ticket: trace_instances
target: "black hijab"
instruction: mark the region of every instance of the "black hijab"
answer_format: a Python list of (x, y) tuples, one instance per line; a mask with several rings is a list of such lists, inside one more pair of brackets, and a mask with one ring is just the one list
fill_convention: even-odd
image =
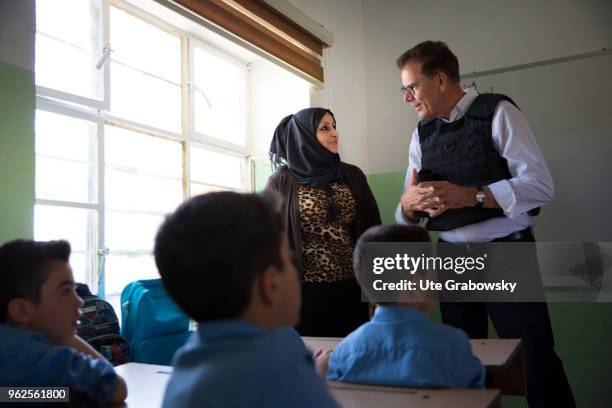
[(340, 167), (340, 156), (329, 151), (316, 138), (317, 127), (326, 112), (335, 117), (330, 110), (321, 108), (308, 108), (286, 117), (280, 122), (275, 131), (270, 147), (270, 158), (276, 168), (285, 166), (296, 177), (299, 184), (311, 187), (329, 187), (330, 183), (335, 181), (345, 183), (346, 179)]

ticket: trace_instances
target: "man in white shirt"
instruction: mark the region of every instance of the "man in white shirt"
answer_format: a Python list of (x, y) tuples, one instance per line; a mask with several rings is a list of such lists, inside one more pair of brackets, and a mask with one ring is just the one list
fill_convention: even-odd
[[(406, 224), (417, 223), (424, 219), (429, 230), (440, 231), (440, 241), (456, 244), (483, 242), (535, 242), (531, 228), (540, 207), (552, 199), (555, 188), (548, 168), (525, 118), (509, 97), (495, 94), (478, 95), (473, 89), (461, 89), (458, 59), (443, 42), (426, 41), (405, 52), (398, 60), (405, 103), (411, 104), (416, 111), (420, 121), (412, 136), (405, 187), (396, 211), (396, 222)], [(496, 302), (441, 302), (442, 320), (446, 323), (465, 330), (471, 338), (487, 338), (489, 316), (500, 338), (522, 338), (525, 352), (528, 399), (530, 407), (574, 407), (575, 402), (560, 360), (554, 350), (554, 341), (546, 303)], [(510, 271), (529, 269), (537, 274), (537, 256), (533, 245), (532, 256), (503, 260), (503, 268)], [(495, 268), (501, 268), (502, 259), (498, 259)]]

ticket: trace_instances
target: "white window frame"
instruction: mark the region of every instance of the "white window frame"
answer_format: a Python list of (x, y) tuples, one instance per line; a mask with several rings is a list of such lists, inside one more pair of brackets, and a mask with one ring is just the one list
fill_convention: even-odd
[[(104, 243), (104, 210), (105, 206), (104, 199), (104, 139), (103, 135), (104, 127), (102, 116), (92, 111), (88, 111), (81, 107), (75, 107), (66, 102), (55, 99), (50, 99), (41, 95), (37, 95), (36, 102), (36, 109), (73, 118), (87, 121), (96, 125), (96, 172), (97, 176), (96, 197), (93, 203), (87, 203), (50, 199), (42, 199), (37, 197), (35, 200), (35, 205), (43, 205), (70, 208), (87, 209), (96, 211), (97, 221), (95, 248), (89, 248), (97, 255), (92, 262), (91, 269), (91, 276), (86, 276), (86, 283), (89, 285), (97, 282), (97, 286), (103, 285), (103, 265), (100, 265), (101, 260), (102, 243)], [(88, 231), (88, 235), (93, 235), (92, 231)]]
[[(193, 34), (167, 23), (132, 5), (120, 0), (101, 0), (102, 34), (104, 49), (113, 50), (110, 41), (110, 7), (115, 7), (179, 38), (181, 42), (181, 133), (176, 133), (110, 115), (110, 103), (111, 97), (110, 82), (111, 76), (110, 57), (106, 58), (102, 67), (103, 73), (103, 97), (101, 101), (47, 88), (42, 86), (36, 86), (36, 108), (42, 110), (96, 123), (97, 132), (96, 145), (97, 196), (94, 203), (84, 203), (36, 198), (35, 204), (74, 208), (90, 209), (97, 211), (97, 248), (88, 248), (96, 254), (91, 270), (92, 276), (86, 276), (87, 284), (97, 286), (99, 296), (105, 297), (105, 258), (113, 250), (106, 247), (105, 234), (105, 215), (106, 211), (105, 194), (105, 140), (104, 129), (106, 125), (116, 126), (181, 143), (183, 154), (183, 200), (191, 197), (190, 153), (191, 145), (236, 157), (241, 158), (241, 190), (248, 191), (252, 190), (251, 173), (249, 163), (250, 134), (248, 126), (250, 98), (249, 87), (249, 64), (226, 53)], [(194, 101), (194, 90), (191, 83), (193, 68), (193, 50), (194, 44), (236, 65), (245, 69), (245, 113), (245, 147), (195, 132)], [(151, 252), (133, 251), (129, 254), (148, 255)], [(118, 254), (127, 254), (123, 250)]]

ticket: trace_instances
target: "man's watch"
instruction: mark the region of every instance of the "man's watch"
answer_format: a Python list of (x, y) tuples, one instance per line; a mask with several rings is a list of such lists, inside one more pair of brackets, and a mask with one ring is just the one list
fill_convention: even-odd
[(475, 207), (477, 208), (481, 208), (484, 204), (486, 197), (484, 190), (482, 186), (477, 186), (476, 189), (477, 189), (475, 197), (476, 199), (476, 203)]

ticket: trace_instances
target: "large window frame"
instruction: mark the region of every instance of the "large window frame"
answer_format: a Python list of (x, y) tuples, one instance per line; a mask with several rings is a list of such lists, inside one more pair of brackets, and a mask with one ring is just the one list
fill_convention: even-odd
[[(239, 191), (251, 190), (251, 173), (249, 163), (250, 135), (247, 128), (250, 98), (249, 91), (249, 67), (248, 63), (226, 53), (193, 34), (165, 22), (132, 5), (120, 0), (101, 0), (101, 25), (104, 54), (102, 60), (103, 96), (102, 100), (96, 100), (36, 85), (36, 109), (94, 123), (97, 131), (95, 147), (97, 189), (95, 202), (89, 203), (66, 201), (36, 197), (35, 205), (40, 205), (93, 210), (96, 214), (95, 231), (88, 231), (91, 241), (87, 249), (94, 252), (85, 281), (100, 297), (105, 297), (105, 260), (108, 255), (114, 253), (113, 249), (107, 247), (105, 234), (107, 205), (105, 199), (105, 126), (115, 126), (180, 143), (182, 152), (182, 184), (183, 200), (190, 197), (192, 184), (190, 154), (192, 146), (239, 158), (241, 162), (241, 183)], [(177, 133), (110, 115), (111, 81), (112, 76), (109, 52), (112, 48), (110, 41), (110, 7), (114, 7), (180, 38), (181, 46), (181, 132)], [(193, 71), (194, 47), (201, 47), (244, 69), (245, 92), (244, 127), (244, 146), (238, 145), (209, 135), (201, 134), (195, 131)], [(149, 255), (151, 251), (137, 251), (137, 255)], [(212, 186), (227, 189), (226, 186)]]

